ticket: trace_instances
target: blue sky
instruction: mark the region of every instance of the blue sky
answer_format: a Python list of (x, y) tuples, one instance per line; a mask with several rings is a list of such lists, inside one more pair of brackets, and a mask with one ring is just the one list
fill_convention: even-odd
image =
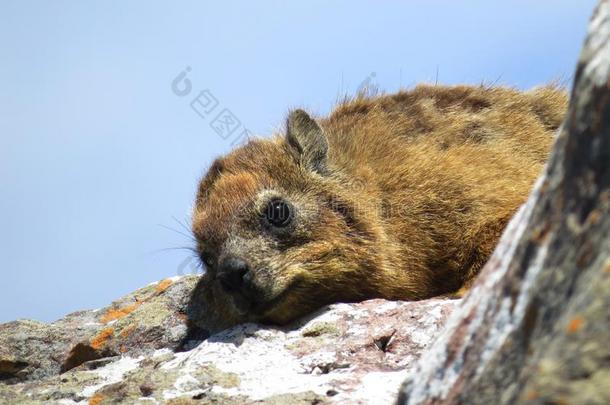
[[(180, 229), (174, 218), (187, 223), (197, 181), (213, 158), (228, 151), (237, 134), (245, 128), (257, 135), (267, 135), (282, 125), (288, 109), (301, 106), (316, 114), (326, 114), (341, 95), (354, 93), (366, 80), (388, 93), (420, 82), (461, 83), (495, 82), (524, 89), (558, 79), (569, 84), (595, 0), (513, 1), (321, 1), (289, 2), (275, 1), (239, 2), (5, 1), (0, 5), (0, 323), (21, 317), (50, 321), (75, 310), (100, 307), (124, 294), (156, 280), (191, 271), (187, 251), (162, 249), (191, 245), (188, 238), (165, 227)], [(223, 140), (209, 125), (217, 112), (226, 108), (242, 123), (234, 134)], [(189, 103), (205, 89), (219, 102), (211, 115), (198, 116)], [(172, 91), (172, 80), (188, 66), (191, 93), (180, 97)]]

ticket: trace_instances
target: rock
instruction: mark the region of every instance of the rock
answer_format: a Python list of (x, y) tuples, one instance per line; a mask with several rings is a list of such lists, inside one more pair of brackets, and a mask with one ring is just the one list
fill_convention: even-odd
[(89, 403), (154, 401), (179, 404), (198, 403), (318, 404), (332, 402), (368, 403), (374, 400), (393, 401), (408, 370), (439, 332), (444, 322), (460, 300), (435, 299), (417, 302), (394, 302), (371, 300), (360, 303), (332, 305), (307, 318), (283, 328), (249, 324), (237, 326), (210, 336), (187, 321), (186, 312), (199, 277), (187, 276), (153, 284), (137, 291), (100, 310), (77, 312), (49, 325), (26, 320), (0, 325), (0, 368), (3, 380), (0, 384), (0, 397), (10, 403)]
[(39, 379), (67, 371), (88, 361), (125, 354), (136, 355), (149, 352), (162, 348), (173, 348), (180, 347), (187, 331), (186, 312), (189, 295), (196, 283), (198, 278), (193, 275), (180, 278), (168, 279), (150, 285), (124, 297), (101, 310), (75, 312), (56, 322), (49, 324), (26, 320), (11, 322), (0, 325), (0, 380), (8, 383)]
[(568, 115), (559, 135), (546, 171), (526, 204), (510, 224), (493, 256), (484, 269), (474, 288), (451, 317), (439, 340), (421, 357), (402, 389), (398, 403), (404, 404), (468, 404), (511, 403), (610, 404), (610, 241), (610, 1), (602, 0), (597, 7), (578, 66)]

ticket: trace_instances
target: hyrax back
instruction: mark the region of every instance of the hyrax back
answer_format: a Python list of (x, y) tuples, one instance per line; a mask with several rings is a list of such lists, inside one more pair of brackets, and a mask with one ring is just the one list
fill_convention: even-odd
[(377, 298), (415, 300), (453, 292), (468, 284), (489, 256), (508, 220), (523, 202), (545, 162), (556, 131), (563, 118), (567, 102), (564, 92), (548, 86), (523, 93), (505, 88), (420, 86), (411, 91), (373, 98), (361, 97), (339, 104), (329, 117), (315, 121), (299, 109), (289, 115), (285, 134), (254, 140), (215, 161), (200, 184), (193, 216), (193, 229), (207, 272), (201, 280), (200, 297), (214, 312), (219, 327), (246, 320), (284, 323), (329, 303)]

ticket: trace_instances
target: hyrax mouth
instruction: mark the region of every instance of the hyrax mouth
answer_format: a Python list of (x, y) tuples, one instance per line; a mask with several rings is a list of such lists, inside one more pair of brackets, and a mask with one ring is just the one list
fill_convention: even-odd
[(281, 302), (290, 290), (292, 285), (277, 294), (272, 294), (255, 281), (254, 276), (254, 272), (250, 267), (247, 261), (238, 257), (231, 256), (224, 259), (221, 264), (217, 274), (217, 278), (222, 290), (230, 296), (236, 310), (241, 314), (251, 314), (261, 316)]
[(272, 298), (266, 298), (264, 293), (252, 294), (242, 291), (228, 291), (223, 287), (225, 292), (230, 295), (233, 305), (239, 314), (242, 315), (250, 314), (255, 316), (262, 317), (275, 308), (284, 300), (291, 290), (290, 286), (285, 289), (274, 297)]

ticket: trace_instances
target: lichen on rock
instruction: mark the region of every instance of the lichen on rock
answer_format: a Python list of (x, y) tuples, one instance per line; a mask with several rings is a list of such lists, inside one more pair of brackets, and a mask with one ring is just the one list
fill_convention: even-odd
[(496, 251), (484, 269), (474, 288), (448, 322), (440, 338), (419, 360), (402, 389), (399, 404), (571, 403), (580, 404), (610, 404), (610, 310), (610, 178), (610, 1), (602, 0), (595, 11), (577, 70), (568, 113), (558, 137), (546, 170), (526, 204), (512, 221)]
[(203, 339), (194, 338), (187, 317), (188, 305), (197, 277), (188, 276), (147, 286), (98, 311), (81, 311), (51, 324), (21, 321), (0, 326), (0, 368), (4, 379), (0, 386), (0, 396), (10, 403), (96, 403), (152, 401), (159, 403), (265, 403), (270, 404), (293, 403), (311, 404), (351, 400), (366, 403), (376, 397), (390, 401), (394, 398), (406, 371), (439, 332), (444, 321), (459, 301), (439, 299), (416, 302), (392, 302), (372, 300), (354, 304), (335, 304), (283, 328), (251, 324), (237, 326)]

